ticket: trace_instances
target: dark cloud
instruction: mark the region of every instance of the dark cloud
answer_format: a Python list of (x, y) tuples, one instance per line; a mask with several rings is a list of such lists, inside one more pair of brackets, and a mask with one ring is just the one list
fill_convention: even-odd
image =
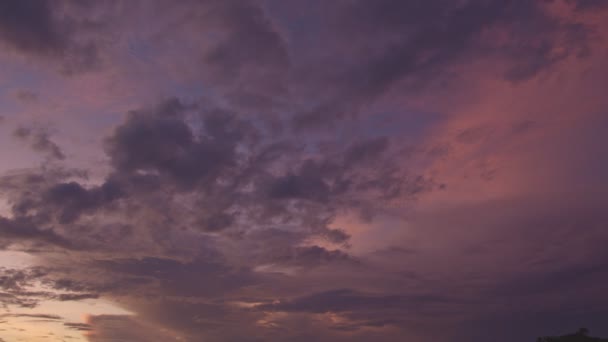
[[(423, 89), (454, 81), (451, 70), (460, 65), (475, 60), (509, 57), (503, 73), (504, 78), (514, 82), (525, 81), (546, 70), (569, 56), (584, 56), (587, 51), (591, 28), (579, 23), (564, 22), (550, 15), (546, 8), (550, 2), (472, 1), (457, 2), (449, 1), (406, 2), (391, 0), (382, 0), (371, 3), (366, 1), (343, 2), (329, 7), (334, 19), (333, 24), (321, 23), (324, 36), (319, 42), (327, 49), (331, 49), (332, 54), (324, 54), (322, 73), (317, 73), (317, 64), (302, 68), (307, 74), (301, 76), (309, 86), (317, 89), (309, 91), (321, 100), (301, 111), (292, 119), (295, 129), (332, 127), (336, 120), (352, 118), (378, 100), (391, 94), (406, 97)], [(496, 31), (506, 32), (511, 38), (502, 43), (493, 40), (492, 33)]]
[(147, 257), (140, 260), (111, 260), (98, 262), (102, 268), (114, 273), (147, 278), (158, 282), (161, 292), (166, 295), (185, 296), (196, 296), (203, 297), (231, 291), (255, 283), (255, 275), (246, 270), (238, 269), (232, 269), (221, 263), (196, 260), (189, 262), (183, 262), (176, 260)]
[[(498, 203), (490, 199), (517, 185), (498, 183), (507, 171), (500, 163), (503, 151), (542, 149), (533, 133), (550, 125), (531, 114), (497, 119), (489, 113), (477, 121), (474, 112), (489, 108), (455, 92), (464, 109), (437, 97), (469, 83), (478, 92), (477, 65), (491, 63), (491, 81), (516, 88), (558, 67), (562, 61), (586, 57), (593, 28), (582, 21), (584, 8), (599, 8), (595, 1), (571, 1), (572, 18), (556, 14), (552, 1), (311, 1), (305, 5), (292, 2), (248, 1), (6, 2), (0, 5), (0, 41), (8, 50), (35, 62), (59, 63), (67, 73), (97, 70), (101, 62), (113, 62), (107, 74), (98, 74), (101, 85), (81, 103), (88, 109), (100, 101), (111, 101), (88, 124), (109, 134), (102, 141), (104, 156), (86, 171), (66, 168), (72, 164), (45, 130), (20, 127), (13, 134), (52, 161), (35, 169), (16, 169), (0, 177), (0, 248), (28, 252), (42, 268), (0, 269), (0, 306), (31, 308), (43, 301), (109, 300), (119, 302), (133, 316), (91, 316), (86, 323), (67, 322), (51, 316), (30, 318), (56, 320), (67, 329), (83, 332), (89, 341), (401, 341), (481, 341), (489, 338), (473, 332), (492, 327), (513, 340), (538, 335), (531, 326), (535, 313), (542, 328), (573, 318), (594, 320), (583, 310), (601, 307), (605, 268), (603, 202), (550, 178), (538, 200), (515, 199)], [(140, 101), (119, 123), (108, 113)], [(18, 90), (14, 95), (22, 102), (35, 101), (36, 94)], [(73, 107), (53, 98), (58, 107), (72, 117)], [(580, 186), (589, 182), (578, 173), (567, 180)], [(468, 172), (486, 181), (480, 185), (467, 183)], [(556, 304), (574, 313), (555, 317)], [(75, 88), (89, 83), (84, 76), (68, 85)], [(73, 123), (58, 122), (62, 135), (71, 129)], [(544, 165), (540, 173), (551, 173), (560, 168)], [(176, 98), (156, 99), (158, 94), (177, 94)], [(442, 175), (457, 184), (447, 187)], [(516, 165), (520, 158), (504, 159)]]
[(175, 3), (159, 1), (152, 12), (159, 18), (157, 29), (151, 39), (158, 49), (164, 49), (169, 53), (178, 46), (185, 44), (191, 48), (191, 53), (176, 58), (186, 61), (185, 65), (175, 65), (179, 72), (208, 84), (213, 84), (216, 91), (224, 96), (228, 106), (246, 111), (257, 116), (260, 121), (276, 127), (280, 126), (275, 109), (285, 105), (285, 100), (281, 98), (289, 94), (288, 80), (291, 66), (289, 44), (281, 29), (264, 3), (256, 0), (234, 1), (213, 1), (191, 1)]
[(7, 1), (2, 3), (2, 9), (3, 17), (0, 21), (2, 24), (2, 37), (12, 45), (23, 51), (41, 54), (54, 54), (64, 49), (66, 44), (65, 39), (54, 24), (54, 19), (52, 13), (52, 4), (47, 1)]
[(69, 249), (74, 248), (73, 244), (67, 239), (60, 235), (51, 228), (38, 228), (35, 223), (26, 218), (9, 219), (4, 217), (0, 217), (0, 237), (8, 241), (8, 245), (15, 243), (25, 243), (32, 242), (35, 244), (48, 244)]
[(51, 279), (47, 280), (48, 285), (52, 288), (57, 290), (64, 291), (84, 293), (90, 291), (91, 291), (92, 287), (88, 285), (72, 279), (62, 278), (57, 279)]
[(303, 165), (298, 175), (289, 174), (274, 181), (269, 190), (269, 197), (281, 199), (288, 199), (292, 198), (297, 199), (308, 199), (323, 202), (327, 201), (330, 194), (330, 189), (326, 182), (317, 173), (319, 170), (314, 162), (309, 162)]
[(72, 73), (90, 70), (98, 67), (100, 62), (98, 55), (98, 46), (92, 41), (82, 39), (78, 34), (95, 26), (93, 23), (70, 16), (69, 11), (64, 11), (67, 3), (50, 1), (33, 1), (29, 0), (21, 1), (12, 0), (2, 2), (0, 9), (0, 39), (8, 47), (14, 49), (27, 56), (54, 61), (59, 61), (62, 65), (62, 70), (67, 73)]
[(70, 329), (78, 331), (90, 331), (92, 330), (92, 326), (90, 324), (82, 323), (73, 323), (67, 322), (69, 323), (64, 323), (64, 326), (68, 327)]
[(91, 211), (96, 209), (104, 204), (116, 200), (124, 195), (119, 185), (110, 181), (108, 181), (98, 187), (94, 187), (90, 189), (86, 189), (76, 182), (60, 183), (54, 185), (43, 194), (43, 200), (47, 203), (46, 208), (56, 208), (57, 220), (61, 223), (69, 223), (74, 221), (84, 212)]
[(377, 295), (364, 293), (360, 293), (351, 289), (338, 289), (295, 298), (292, 300), (282, 301), (275, 304), (265, 304), (255, 307), (260, 310), (291, 311), (296, 311), (317, 313), (365, 310), (388, 310), (396, 308), (400, 308), (407, 310), (409, 306), (415, 306), (430, 302), (441, 302), (446, 299), (434, 296), (414, 296), (410, 297), (398, 295)]
[[(300, 246), (309, 238), (319, 237), (330, 243), (347, 247), (349, 235), (342, 230), (328, 227), (338, 211), (365, 212), (368, 218), (376, 205), (398, 199), (413, 198), (432, 188), (433, 181), (422, 176), (412, 176), (398, 165), (400, 161), (389, 148), (388, 138), (367, 139), (337, 146), (332, 152), (309, 158), (300, 158), (305, 148), (293, 141), (262, 135), (252, 122), (227, 111), (211, 107), (204, 103), (186, 104), (176, 99), (170, 99), (150, 108), (131, 111), (104, 142), (111, 166), (110, 174), (98, 184), (85, 184), (86, 175), (74, 170), (45, 168), (42, 173), (31, 171), (3, 178), (1, 187), (8, 196), (12, 218), (4, 218), (2, 233), (7, 241), (25, 243), (29, 242), (74, 250), (95, 250), (106, 253), (111, 245), (115, 253), (129, 254), (134, 247), (158, 255), (197, 257), (200, 250), (196, 243), (207, 243), (207, 234), (218, 234), (236, 243), (251, 244), (251, 249), (243, 252), (256, 260), (271, 261), (275, 258), (283, 258), (282, 262), (300, 267), (312, 267), (336, 260), (352, 260), (341, 251), (318, 247), (304, 248)], [(265, 232), (280, 232), (281, 255), (267, 249), (264, 244), (269, 235)], [(23, 128), (18, 134), (28, 137), (33, 133)], [(373, 161), (379, 167), (372, 167), (365, 161)]]
[(94, 299), (99, 298), (99, 294), (89, 294), (86, 293), (82, 294), (60, 294), (53, 298), (62, 301), (78, 301), (86, 299)]
[(48, 155), (50, 159), (63, 160), (65, 159), (65, 155), (57, 144), (50, 140), (48, 132), (44, 130), (34, 130), (30, 128), (23, 127), (19, 127), (13, 131), (13, 135), (19, 139), (28, 142), (32, 149), (39, 152), (44, 153)]
[(112, 341), (118, 341), (123, 340), (137, 342), (144, 342), (157, 340), (170, 341), (181, 341), (180, 336), (163, 330), (164, 329), (152, 326), (140, 321), (134, 317), (128, 316), (99, 315), (90, 317), (87, 327), (87, 336), (88, 340), (93, 342)]
[(20, 317), (33, 318), (37, 318), (51, 320), (61, 320), (62, 318), (61, 316), (50, 314), (26, 314), (20, 313), (22, 314), (4, 314), (0, 315), (0, 317)]
[(597, 0), (569, 0), (568, 2), (572, 3), (574, 4), (576, 9), (579, 10), (594, 10), (601, 9), (607, 6), (605, 1)]
[(321, 266), (333, 263), (355, 264), (358, 262), (346, 253), (340, 250), (331, 250), (318, 246), (308, 246), (304, 247), (289, 248), (282, 251), (274, 251), (275, 255), (268, 261), (274, 264), (297, 267), (310, 268)]
[[(250, 331), (255, 331), (255, 321), (262, 313), (233, 308), (230, 299), (238, 300), (240, 292), (254, 289), (253, 301), (269, 302), (268, 295), (256, 293), (290, 277), (290, 268), (313, 275), (339, 268), (360, 268), (362, 263), (347, 252), (350, 236), (344, 229), (329, 228), (337, 211), (356, 211), (381, 201), (389, 201), (402, 191), (405, 198), (411, 196), (408, 187), (415, 186), (397, 164), (387, 138), (380, 138), (349, 141), (317, 156), (302, 159), (307, 146), (281, 137), (265, 136), (248, 120), (227, 111), (207, 107), (204, 103), (188, 105), (173, 98), (150, 108), (132, 111), (104, 142), (111, 167), (108, 177), (96, 184), (86, 184), (86, 175), (52, 167), (40, 173), (31, 170), (3, 178), (0, 187), (10, 198), (11, 219), (6, 219), (7, 223), (25, 222), (17, 228), (6, 229), (12, 243), (19, 233), (24, 243), (33, 241), (70, 250), (78, 256), (77, 263), (91, 271), (90, 276), (56, 269), (40, 281), (50, 289), (38, 298), (61, 301), (102, 298), (120, 298), (134, 301), (133, 306), (145, 311), (150, 318), (197, 338), (203, 334), (202, 326), (215, 329), (211, 334), (218, 340), (231, 333), (239, 341), (245, 334), (230, 332), (225, 320), (240, 322)], [(334, 330), (352, 331), (367, 327), (381, 327), (394, 324), (389, 318), (372, 319), (364, 315), (351, 323), (336, 326)], [(89, 322), (91, 341), (109, 332)], [(316, 237), (328, 244), (339, 245), (342, 249), (305, 244)], [(149, 298), (165, 298), (168, 303), (150, 303)], [(268, 272), (255, 269), (260, 265), (269, 266)], [(366, 161), (374, 161), (378, 167), (370, 167)]]
[[(367, 166), (358, 163), (364, 159), (384, 160), (387, 143), (383, 138), (353, 145), (347, 150), (340, 151), (337, 156), (328, 156), (323, 159), (293, 160), (294, 167), (277, 174), (268, 174), (267, 168), (293, 156), (270, 152), (281, 144), (261, 135), (250, 122), (225, 111), (214, 109), (204, 109), (205, 105), (187, 106), (173, 98), (152, 109), (130, 112), (127, 119), (106, 141), (106, 149), (115, 170), (111, 176), (125, 187), (137, 192), (132, 182), (143, 177), (157, 180), (164, 191), (191, 192), (197, 194), (197, 205), (207, 208), (194, 218), (203, 231), (215, 232), (241, 225), (244, 220), (261, 219), (279, 216), (294, 218), (295, 211), (284, 206), (290, 200), (326, 203), (331, 199), (342, 198), (346, 201), (350, 195), (348, 191), (357, 185), (371, 191), (379, 191), (388, 197), (401, 191), (399, 182), (410, 183), (389, 168), (367, 172)], [(86, 206), (87, 200), (78, 200), (79, 206)], [(321, 210), (331, 213), (334, 205)], [(351, 177), (359, 172), (361, 177)], [(265, 196), (268, 200), (260, 201)]]
[[(0, 306), (5, 307), (12, 305), (24, 308), (32, 308), (38, 305), (39, 301), (44, 300), (53, 299), (53, 293), (46, 291), (31, 291), (33, 287), (47, 276), (48, 270), (36, 267), (21, 269), (0, 268)], [(56, 319), (52, 317), (36, 317), (35, 315), (23, 314), (7, 314), (4, 316), (26, 317), (30, 317), (48, 319)]]
[(308, 247), (299, 247), (294, 250), (294, 253), (291, 258), (296, 265), (315, 265), (333, 262), (338, 261), (349, 261), (350, 257), (345, 253), (339, 250), (328, 250), (322, 247), (316, 246), (312, 246)]
[(389, 141), (388, 137), (381, 137), (372, 139), (366, 141), (358, 142), (349, 147), (346, 153), (345, 159), (345, 163), (349, 165), (353, 163), (366, 162), (370, 162), (379, 159), (384, 152), (388, 149)]
[(117, 128), (113, 135), (106, 142), (106, 149), (116, 169), (120, 172), (134, 173), (139, 172), (157, 173), (170, 179), (182, 188), (192, 188), (197, 182), (204, 180), (211, 182), (221, 175), (222, 171), (234, 165), (236, 156), (236, 146), (244, 136), (243, 127), (227, 113), (211, 113), (203, 119), (203, 131), (196, 132), (184, 121), (183, 112), (187, 108), (174, 98), (162, 104), (148, 113), (136, 111), (130, 113), (125, 123)]
[(39, 95), (35, 92), (23, 89), (21, 89), (16, 91), (14, 95), (16, 99), (24, 103), (30, 103), (38, 101)]
[[(84, 214), (91, 214), (104, 209), (124, 195), (119, 186), (110, 180), (101, 185), (86, 188), (74, 181), (66, 181), (70, 176), (82, 177), (76, 172), (64, 172), (60, 171), (56, 173), (45, 169), (43, 173), (27, 172), (3, 178), (0, 182), (1, 191), (10, 195), (10, 207), (12, 218), (0, 217), (0, 235), (4, 237), (8, 244), (15, 243), (33, 243), (71, 249), (80, 249), (86, 245), (90, 247), (90, 243), (82, 242), (77, 244), (74, 240), (76, 227), (72, 226)], [(114, 229), (125, 232), (124, 226), (118, 226)], [(109, 226), (105, 225), (104, 229), (106, 233), (110, 232)], [(100, 238), (91, 236), (94, 242)]]
[(332, 243), (343, 243), (347, 242), (350, 237), (351, 236), (342, 229), (329, 229), (322, 235)]
[[(221, 81), (236, 83), (240, 86), (244, 81), (256, 83), (259, 88), (248, 90), (253, 95), (261, 90), (270, 91), (281, 91), (281, 79), (289, 64), (289, 58), (285, 41), (264, 11), (263, 7), (253, 1), (228, 1), (224, 2), (213, 2), (209, 7), (209, 11), (205, 16), (211, 25), (216, 25), (224, 29), (222, 33), (225, 37), (205, 55), (205, 63), (211, 66)], [(245, 93), (238, 97), (247, 97)]]
[(1, 273), (0, 274), (0, 288), (4, 290), (13, 291), (19, 291), (23, 290), (28, 286), (32, 284), (32, 281), (39, 279), (46, 274), (45, 273), (44, 270), (36, 268), (26, 270), (10, 269), (0, 268)]

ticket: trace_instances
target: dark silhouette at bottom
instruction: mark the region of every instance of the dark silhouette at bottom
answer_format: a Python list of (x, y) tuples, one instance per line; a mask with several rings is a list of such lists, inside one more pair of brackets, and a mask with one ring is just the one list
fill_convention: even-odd
[(597, 338), (595, 337), (590, 337), (588, 329), (584, 328), (580, 328), (576, 333), (570, 334), (565, 335), (557, 337), (539, 337), (536, 342), (608, 342), (608, 339)]

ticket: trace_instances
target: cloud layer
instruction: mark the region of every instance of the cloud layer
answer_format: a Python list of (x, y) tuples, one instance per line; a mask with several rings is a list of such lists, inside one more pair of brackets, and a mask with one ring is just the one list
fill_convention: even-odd
[[(568, 0), (540, 1), (307, 1), (127, 1), (95, 2), (19, 0), (0, 3), (0, 39), (4, 96), (0, 125), (4, 132), (0, 181), (0, 248), (5, 252), (23, 252), (33, 258), (25, 265), (0, 264), (0, 306), (8, 340), (37, 319), (52, 327), (44, 337), (70, 336), (86, 341), (499, 341), (527, 340), (588, 326), (596, 334), (608, 334), (600, 320), (606, 313), (606, 207), (608, 160), (604, 154), (607, 100), (603, 94), (608, 77), (606, 40), (608, 7), (600, 1)], [(76, 303), (112, 303), (126, 312), (95, 314), (77, 312)], [(43, 312), (50, 302), (74, 308), (64, 313)], [(42, 338), (32, 327), (30, 338)]]

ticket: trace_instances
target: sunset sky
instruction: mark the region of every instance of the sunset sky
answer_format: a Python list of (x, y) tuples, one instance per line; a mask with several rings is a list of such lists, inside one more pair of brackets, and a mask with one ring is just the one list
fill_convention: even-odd
[(44, 0), (0, 0), (0, 341), (161, 342), (285, 341), (532, 342), (539, 336), (564, 334), (587, 326), (593, 335), (608, 335), (608, 0)]

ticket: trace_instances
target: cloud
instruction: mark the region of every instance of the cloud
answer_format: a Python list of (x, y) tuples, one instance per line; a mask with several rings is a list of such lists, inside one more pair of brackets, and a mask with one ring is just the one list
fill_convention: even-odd
[(17, 138), (27, 142), (30, 144), (31, 148), (37, 151), (48, 155), (49, 159), (63, 160), (65, 159), (65, 155), (57, 144), (50, 140), (49, 136), (47, 131), (41, 130), (37, 130), (35, 131), (29, 128), (23, 127), (19, 127), (14, 130), (13, 135)]
[[(328, 31), (318, 43), (333, 53), (325, 53), (322, 69), (315, 64), (303, 69), (310, 74), (301, 76), (319, 91), (311, 90), (319, 100), (293, 117), (293, 125), (296, 130), (332, 127), (333, 123), (351, 118), (380, 99), (401, 94), (414, 94), (424, 88), (433, 89), (437, 84), (459, 82), (452, 71), (467, 63), (493, 60), (500, 65), (503, 78), (513, 82), (522, 82), (552, 68), (556, 64), (570, 56), (583, 55), (587, 52), (592, 29), (579, 22), (569, 22), (551, 14), (550, 4), (536, 1), (526, 3), (481, 1), (452, 2), (448, 1), (428, 1), (423, 4), (389, 0), (373, 2), (357, 1), (329, 7), (338, 24), (320, 26)], [(374, 53), (361, 53), (361, 51), (374, 51)]]
[(288, 311), (298, 311), (318, 313), (351, 311), (364, 310), (373, 310), (397, 308), (405, 308), (407, 304), (414, 305), (425, 302), (442, 301), (442, 298), (430, 296), (424, 296), (408, 298), (398, 295), (377, 295), (361, 293), (350, 289), (338, 289), (301, 297), (288, 301), (280, 302), (277, 304), (265, 304), (261, 305), (256, 309), (265, 310)]
[(573, 0), (569, 2), (576, 4), (575, 5), (576, 10), (591, 10), (599, 8), (604, 7), (606, 6), (605, 2), (598, 0)]
[(81, 293), (77, 294), (60, 294), (54, 298), (60, 301), (77, 301), (87, 299), (95, 299), (99, 298), (99, 294), (94, 294)]
[(106, 148), (114, 166), (120, 172), (157, 172), (162, 176), (168, 177), (178, 185), (184, 188), (194, 187), (199, 180), (206, 179), (210, 182), (218, 177), (223, 169), (230, 168), (235, 162), (235, 147), (244, 137), (243, 127), (226, 113), (213, 113), (203, 119), (204, 130), (200, 132), (193, 132), (181, 115), (185, 108), (175, 98), (162, 104), (150, 113), (131, 112), (126, 122), (117, 128), (113, 135), (106, 142)]
[[(43, 302), (114, 301), (134, 315), (91, 315), (84, 324), (56, 318), (58, 328), (85, 336), (90, 341), (287, 341), (485, 341), (486, 326), (504, 334), (490, 338), (499, 341), (533, 338), (570, 321), (600, 323), (594, 318), (604, 305), (605, 242), (603, 202), (605, 102), (600, 93), (605, 87), (602, 6), (593, 1), (392, 1), (316, 1), (304, 3), (273, 1), (10, 2), (0, 5), (0, 41), (12, 63), (5, 82), (21, 89), (45, 89), (45, 106), (35, 102), (37, 92), (13, 91), (16, 100), (32, 104), (7, 108), (35, 123), (17, 128), (12, 135), (46, 157), (46, 163), (11, 170), (0, 176), (0, 249), (28, 252), (35, 267), (0, 269), (0, 306), (25, 310)], [(71, 78), (45, 72), (47, 64), (64, 68)], [(55, 142), (76, 141), (68, 156)], [(58, 132), (43, 130), (50, 121)], [(7, 150), (7, 169), (14, 158)]]
[(308, 199), (322, 202), (327, 201), (330, 191), (329, 187), (319, 175), (315, 174), (320, 171), (317, 166), (314, 162), (310, 161), (308, 163), (304, 164), (299, 172), (299, 175), (288, 175), (277, 180), (270, 186), (269, 193), (270, 197), (275, 198), (282, 199), (297, 198)]
[(169, 341), (178, 341), (182, 340), (179, 336), (163, 330), (150, 324), (146, 324), (135, 318), (128, 316), (98, 315), (100, 316), (89, 316), (87, 324), (78, 326), (80, 329), (85, 326), (88, 340), (93, 342), (100, 341), (107, 341), (126, 340), (136, 342), (141, 342), (158, 340)]
[(33, 318), (37, 318), (51, 320), (61, 320), (62, 318), (61, 316), (50, 314), (2, 314), (0, 317), (20, 317)]
[(118, 259), (112, 260), (100, 260), (96, 266), (113, 273), (116, 277), (125, 276), (146, 278), (159, 283), (159, 291), (165, 295), (191, 297), (189, 296), (204, 297), (211, 296), (232, 291), (256, 282), (256, 276), (247, 270), (232, 269), (221, 263), (201, 260), (196, 260), (189, 262), (181, 262), (176, 260), (147, 257), (140, 260), (129, 259), (125, 260)]
[(26, 286), (31, 285), (32, 280), (38, 279), (46, 273), (41, 269), (36, 268), (28, 270), (21, 270), (0, 268), (2, 272), (0, 276), (0, 287), (4, 290), (14, 291), (18, 291), (23, 290)]
[(106, 203), (111, 202), (123, 196), (123, 194), (118, 184), (108, 181), (98, 187), (94, 187), (90, 189), (86, 189), (76, 182), (59, 183), (54, 185), (43, 194), (44, 201), (48, 203), (47, 207), (53, 207), (57, 208), (57, 213), (58, 221), (62, 223), (69, 223), (74, 221), (84, 212), (90, 210), (94, 210)]
[[(387, 138), (348, 141), (328, 153), (303, 157), (304, 152), (297, 142), (263, 134), (250, 120), (229, 111), (219, 109), (202, 102), (188, 104), (176, 99), (169, 99), (152, 106), (131, 111), (104, 141), (110, 171), (104, 179), (92, 184), (86, 181), (86, 174), (57, 166), (38, 170), (22, 170), (1, 179), (0, 187), (10, 198), (10, 212), (2, 231), (8, 243), (69, 250), (63, 262), (79, 264), (59, 270), (48, 264), (48, 273), (40, 279), (49, 289), (28, 305), (35, 305), (37, 300), (72, 301), (101, 298), (122, 298), (149, 311), (145, 318), (193, 336), (201, 336), (199, 321), (217, 328), (212, 335), (222, 336), (229, 331), (212, 313), (221, 309), (226, 316), (255, 329), (254, 318), (262, 314), (231, 309), (229, 304), (215, 302), (220, 297), (237, 299), (249, 288), (268, 288), (272, 282), (303, 272), (314, 274), (362, 266), (360, 261), (348, 253), (349, 232), (330, 226), (338, 211), (360, 211), (379, 203), (412, 196), (427, 189), (411, 190), (422, 178), (410, 179), (406, 171), (398, 168)], [(371, 327), (389, 325), (389, 319), (375, 320), (360, 318), (356, 324)], [(167, 297), (168, 303), (145, 303), (152, 297)], [(91, 275), (73, 273), (81, 267), (94, 271)], [(269, 301), (268, 296), (257, 293), (253, 297), (259, 301)], [(387, 168), (372, 168), (365, 161), (373, 161)], [(96, 329), (91, 323), (90, 338), (94, 340)], [(176, 321), (165, 322), (167, 314), (174, 315)], [(165, 307), (165, 314), (156, 313), (160, 305)], [(43, 255), (47, 252), (33, 249), (31, 253)], [(271, 265), (267, 273), (259, 265)], [(316, 239), (324, 245), (310, 245)]]
[(263, 7), (253, 1), (230, 1), (221, 3), (213, 3), (205, 16), (211, 26), (219, 26), (224, 38), (207, 53), (204, 58), (205, 63), (213, 68), (213, 72), (218, 76), (214, 79), (224, 82), (239, 83), (244, 81), (256, 83), (261, 89), (249, 90), (255, 93), (261, 90), (272, 91), (279, 91), (282, 78), (281, 72), (286, 71), (289, 64), (289, 58), (286, 43), (281, 35), (265, 12)]
[(14, 94), (15, 98), (24, 103), (30, 103), (38, 101), (39, 95), (35, 92), (23, 89), (19, 89), (21, 90), (17, 90)]
[(82, 323), (72, 323), (68, 322), (63, 324), (70, 329), (78, 331), (90, 331), (92, 330), (92, 326), (90, 324)]
[(25, 243), (32, 242), (35, 244), (47, 244), (70, 249), (74, 246), (66, 239), (57, 233), (52, 229), (46, 229), (37, 227), (33, 222), (25, 218), (21, 219), (8, 219), (4, 217), (0, 217), (0, 238), (7, 240), (9, 245), (15, 242), (20, 243)]
[(96, 69), (99, 65), (98, 46), (94, 41), (82, 39), (79, 34), (86, 31), (95, 26), (93, 22), (84, 20), (79, 20), (62, 6), (67, 4), (51, 1), (7, 1), (2, 4), (0, 10), (2, 14), (0, 18), (0, 39), (7, 47), (15, 50), (24, 55), (42, 60), (57, 61), (61, 64), (62, 71), (69, 74)]
[(307, 247), (297, 247), (284, 255), (277, 256), (274, 262), (281, 264), (305, 267), (314, 267), (335, 262), (344, 262), (346, 263), (351, 262), (356, 263), (356, 261), (347, 254), (339, 250), (328, 250), (322, 247), (316, 246), (309, 246)]
[(4, 39), (17, 48), (26, 51), (43, 54), (52, 54), (65, 48), (65, 39), (54, 25), (51, 10), (51, 4), (44, 1), (40, 2), (26, 1), (11, 1), (3, 3), (3, 12), (6, 17), (2, 21), (2, 35)]

